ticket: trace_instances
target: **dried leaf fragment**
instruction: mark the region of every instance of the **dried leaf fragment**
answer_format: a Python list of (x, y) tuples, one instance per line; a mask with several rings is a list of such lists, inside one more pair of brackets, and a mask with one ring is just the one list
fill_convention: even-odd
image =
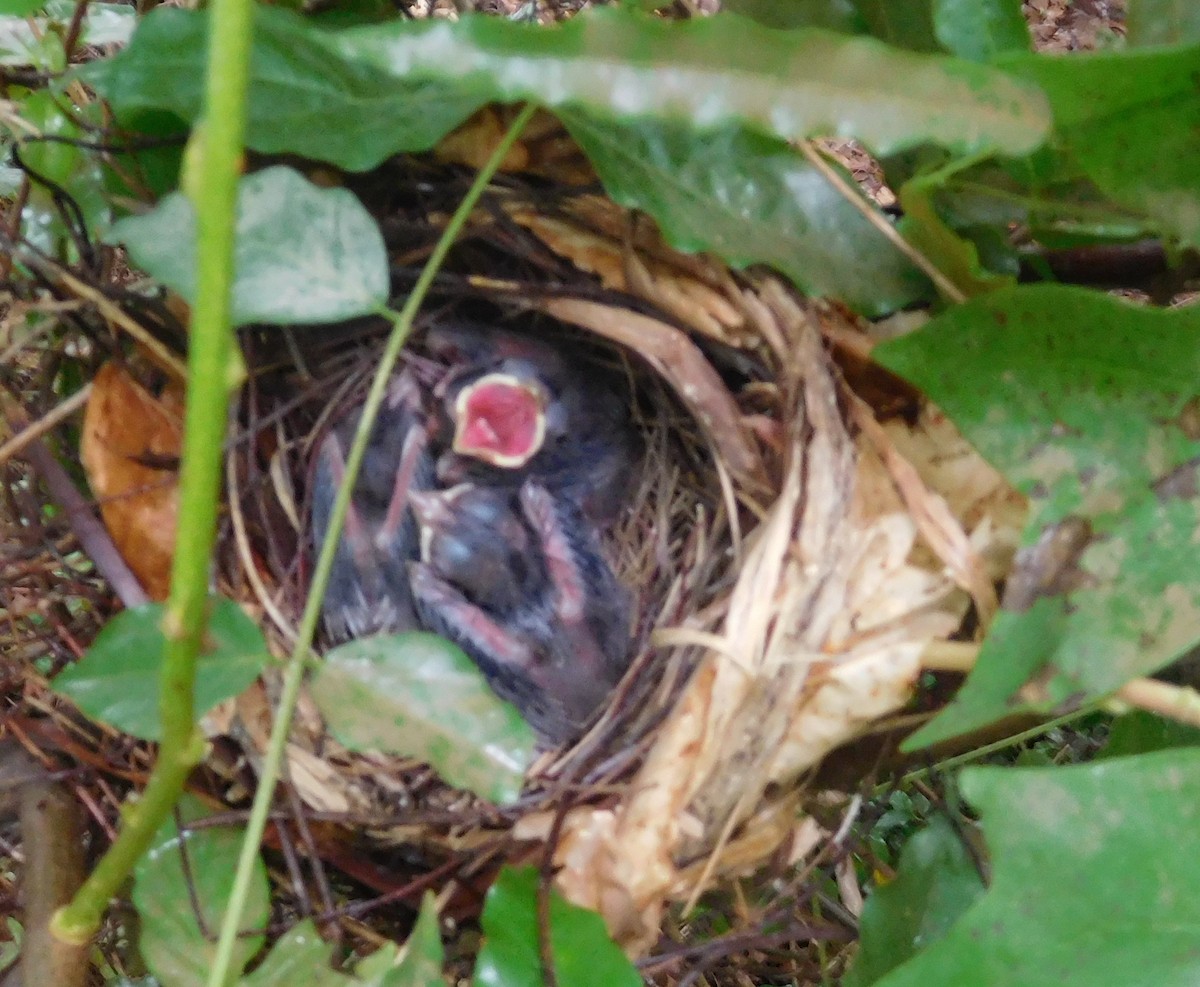
[(177, 464), (182, 438), (179, 402), (169, 391), (161, 400), (145, 390), (122, 365), (110, 361), (98, 371), (85, 413), (81, 443), (81, 458), (90, 486), (99, 504), (102, 517), (117, 548), (153, 600), (163, 600), (167, 597), (177, 522), (178, 494)]

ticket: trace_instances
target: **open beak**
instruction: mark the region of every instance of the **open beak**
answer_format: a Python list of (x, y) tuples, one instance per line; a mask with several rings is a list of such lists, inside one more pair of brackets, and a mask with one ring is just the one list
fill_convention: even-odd
[(516, 469), (524, 466), (541, 450), (546, 434), (546, 396), (540, 388), (507, 373), (496, 372), (485, 375), (463, 388), (455, 398), (455, 431), (452, 448), (456, 452), (501, 468)]

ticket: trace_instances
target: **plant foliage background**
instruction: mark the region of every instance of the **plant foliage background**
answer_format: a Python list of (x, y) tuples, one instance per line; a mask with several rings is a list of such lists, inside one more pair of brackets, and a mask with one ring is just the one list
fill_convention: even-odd
[[(530, 101), (555, 113), (584, 152), (613, 200), (651, 215), (674, 247), (777, 268), (808, 294), (832, 297), (871, 319), (925, 306), (928, 324), (877, 349), (874, 358), (937, 402), (976, 448), (1030, 499), (1025, 555), (1066, 543), (1061, 561), (1018, 601), (1010, 592), (961, 693), (908, 743), (911, 750), (994, 725), (1017, 713), (1044, 719), (1094, 709), (1128, 682), (1156, 673), (1200, 643), (1200, 306), (1162, 306), (1190, 285), (1200, 239), (1200, 16), (1172, 0), (1128, 0), (1127, 28), (1088, 53), (1036, 53), (1017, 0), (729, 0), (716, 16), (664, 19), (640, 4), (598, 7), (552, 27), (501, 17), (407, 20), (388, 5), (352, 0), (306, 14), (285, 4), (254, 7), (245, 144), (254, 154), (286, 159), (244, 177), (238, 191), (233, 323), (320, 324), (374, 312), (388, 301), (387, 259), (376, 224), (348, 191), (314, 186), (296, 160), (361, 173), (397, 154), (427, 152), (484, 105)], [(900, 809), (894, 832), (912, 837), (880, 846), (889, 874), (859, 858), (868, 893), (849, 986), (1200, 983), (1195, 844), (1200, 766), (1194, 735), (1142, 714), (1113, 721), (1112, 757), (1073, 765), (967, 767), (948, 784), (963, 801), (952, 826), (935, 810)], [(122, 245), (138, 267), (194, 303), (196, 189), (188, 187), (187, 148), (203, 123), (209, 11), (34, 0), (0, 0), (0, 68), (5, 74), (6, 282), (15, 300), (32, 298), (49, 265), (89, 263), (97, 242)], [(208, 982), (210, 944), (192, 919), (194, 905), (215, 925), (225, 907), (239, 840), (234, 829), (177, 829), (204, 811), (189, 803), (137, 865), (132, 901), (141, 918), (139, 951), (149, 973), (167, 987)], [(597, 917), (540, 895), (535, 871), (501, 874), (484, 907), (476, 984), (537, 984), (549, 949), (561, 984), (638, 983), (639, 973), (611, 946)], [(93, 718), (149, 740), (160, 736), (153, 682), (162, 659), (155, 611), (132, 612), (113, 622), (55, 686)], [(442, 983), (442, 943), (430, 900), (398, 965), (392, 947), (334, 970), (314, 927), (293, 926), (244, 974), (264, 938), (239, 938), (233, 969), (244, 984), (364, 982), (392, 985)], [(264, 664), (266, 647), (227, 601), (214, 605), (202, 707), (239, 692)], [(873, 156), (897, 205), (887, 213), (808, 141), (852, 137)], [(494, 765), (446, 765), (448, 776), (498, 797), (515, 791), (527, 755), (519, 735)], [(1145, 293), (1137, 304), (1096, 287), (1056, 284), (1063, 261), (1102, 256), (1129, 260), (1109, 282)], [(343, 697), (379, 684), (387, 656), (360, 681), (350, 654), (324, 672), (319, 688)], [(266, 875), (257, 863), (242, 925), (261, 930), (270, 915)], [(551, 942), (539, 943), (539, 914), (551, 916)], [(1109, 720), (1093, 712), (1087, 728), (1103, 737)], [(178, 871), (182, 842), (192, 879)]]

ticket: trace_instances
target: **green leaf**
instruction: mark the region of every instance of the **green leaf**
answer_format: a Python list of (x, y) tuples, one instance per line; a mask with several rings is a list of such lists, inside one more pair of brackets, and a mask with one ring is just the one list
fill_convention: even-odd
[(680, 250), (711, 250), (735, 266), (766, 262), (789, 276), (808, 294), (837, 296), (859, 310), (876, 316), (929, 296), (929, 284), (894, 246), (826, 179), (784, 143), (729, 126), (700, 137), (680, 126), (646, 120), (623, 123), (581, 112), (563, 111), (560, 115), (595, 166), (610, 195), (619, 203), (654, 214), (668, 240)]
[[(243, 178), (239, 189), (233, 313), (234, 324), (261, 322), (292, 324), (334, 322), (375, 311), (387, 301), (389, 286), (386, 250), (378, 227), (355, 196), (346, 189), (320, 189), (288, 167), (275, 166)], [(195, 295), (195, 223), (193, 207), (182, 192), (165, 198), (151, 213), (115, 222), (107, 238), (111, 242), (122, 242), (136, 264), (193, 303)]]
[(1193, 0), (1130, 0), (1126, 17), (1127, 30), (1126, 43), (1132, 47), (1200, 42), (1200, 6)]
[(906, 240), (926, 257), (968, 298), (1017, 284), (1013, 274), (996, 274), (984, 268), (974, 243), (950, 228), (936, 209), (933, 197), (940, 185), (935, 179), (915, 178), (901, 187), (897, 197), (905, 213), (898, 227)]
[(45, 0), (0, 0), (0, 14), (15, 17), (22, 18), (37, 13), (44, 5)]
[(348, 58), (368, 58), (403, 78), (413, 73), (482, 87), (493, 100), (533, 99), (552, 107), (582, 106), (624, 117), (661, 116), (706, 131), (733, 122), (787, 141), (818, 134), (858, 137), (880, 154), (929, 140), (963, 153), (988, 150), (1021, 155), (1042, 144), (1050, 122), (1039, 91), (992, 69), (947, 57), (929, 57), (892, 49), (870, 38), (855, 38), (818, 30), (776, 31), (733, 15), (676, 22), (640, 16), (619, 8), (596, 8), (550, 29), (523, 26), (490, 18), (422, 22), (419, 29), (401, 21), (372, 30), (354, 29), (340, 34), (341, 48)]
[[(58, 675), (53, 682), (54, 690), (72, 700), (86, 715), (147, 741), (160, 739), (159, 681), (165, 646), (161, 625), (164, 613), (164, 604), (152, 603), (121, 612), (106, 624), (81, 660)], [(269, 659), (266, 641), (258, 627), (232, 599), (213, 597), (209, 624), (197, 669), (195, 708), (197, 715), (244, 690), (257, 678)]]
[(333, 950), (332, 946), (324, 942), (311, 919), (304, 919), (279, 938), (258, 967), (250, 974), (238, 981), (238, 987), (295, 987), (299, 984), (309, 987), (354, 987), (358, 981), (335, 971), (330, 966)]
[(1200, 747), (1200, 729), (1193, 727), (1140, 710), (1135, 710), (1119, 717), (1114, 721), (1106, 744), (1095, 757), (1099, 759), (1123, 757), (1180, 747)]
[[(475, 987), (541, 987), (546, 982), (541, 968), (537, 898), (539, 875), (534, 867), (504, 868), (488, 893), (481, 919), (485, 940), (478, 956), (473, 983)], [(552, 889), (549, 909), (550, 949), (555, 968), (556, 982), (561, 987), (641, 987), (643, 981), (640, 974), (610, 938), (599, 914), (570, 904)]]
[(1064, 59), (1034, 55), (1003, 58), (996, 63), (1041, 86), (1052, 105), (1059, 140), (1092, 181), (1117, 203), (1152, 217), (1163, 233), (1180, 237), (1187, 245), (1200, 246), (1200, 119), (1200, 93), (1192, 79), (1200, 67), (1200, 44), (1180, 48), (1092, 54)]
[[(75, 0), (50, 0), (44, 4), (37, 0), (0, 0), (0, 65), (26, 65), (61, 72), (65, 66), (61, 29), (52, 26), (70, 22), (75, 8)], [(81, 24), (77, 47), (92, 45), (124, 44), (132, 33), (137, 17), (134, 7), (110, 3), (89, 3)], [(12, 7), (31, 6), (35, 12), (44, 6), (43, 16), (34, 17), (32, 25), (25, 14), (13, 12)]]
[(444, 958), (435, 895), (426, 891), (417, 921), (404, 948), (402, 960), (396, 962), (396, 949), (386, 946), (360, 961), (355, 970), (357, 979), (369, 987), (445, 987), (446, 980), (442, 973)]
[(954, 54), (973, 61), (985, 62), (1000, 53), (1008, 51), (1028, 51), (1030, 47), (1030, 34), (1021, 10), (1021, 0), (933, 0), (933, 18), (936, 37), (943, 47)]
[(892, 46), (922, 52), (936, 52), (940, 50), (935, 36), (932, 12), (932, 0), (855, 0), (861, 15), (865, 20), (871, 34)]
[(936, 742), (1021, 711), (1066, 712), (1165, 665), (1200, 638), (1200, 556), (1192, 546), (1200, 521), (1200, 309), (1153, 310), (1080, 289), (1041, 285), (998, 292), (947, 312), (910, 336), (880, 345), (874, 353), (880, 362), (921, 388), (953, 419), (969, 440), (1031, 500), (1031, 518), (1001, 612), (991, 627), (971, 676), (948, 708), (907, 742), (914, 747)]
[(897, 876), (893, 881), (876, 889), (865, 902), (860, 921), (860, 947), (853, 966), (842, 982), (842, 987), (868, 987), (915, 954), (940, 939), (985, 890), (975, 862), (960, 837), (945, 818), (938, 816), (908, 841), (902, 853)]
[[(192, 829), (182, 841), (173, 819), (160, 830), (148, 852), (140, 858), (134, 869), (133, 901), (140, 918), (140, 953), (159, 983), (173, 987), (205, 987), (216, 946), (215, 931), (220, 927), (232, 887), (243, 835), (242, 829), (226, 826)], [(261, 949), (265, 937), (251, 931), (264, 927), (270, 914), (269, 891), (265, 868), (257, 859), (251, 877), (241, 928), (248, 932), (235, 940), (233, 968), (238, 970)], [(186, 795), (179, 804), (179, 815), (186, 824), (201, 819), (207, 814), (197, 800)], [(204, 925), (198, 923), (197, 906)]]
[[(619, 8), (595, 9), (551, 28), (486, 17), (403, 21), (327, 32), (284, 10), (259, 7), (257, 13), (246, 143), (261, 152), (294, 152), (354, 169), (370, 168), (395, 151), (426, 149), (484, 102), (532, 99), (552, 107), (582, 106), (623, 116), (658, 116), (708, 130), (735, 122), (788, 141), (815, 133), (857, 136), (880, 153), (928, 140), (964, 152), (991, 150), (1020, 155), (1038, 146), (1047, 134), (1050, 120), (1043, 96), (1034, 88), (990, 68), (946, 57), (927, 57), (888, 48), (875, 40), (816, 31), (778, 32), (733, 15), (671, 23)], [(116, 57), (80, 71), (110, 101), (121, 120), (137, 109), (167, 109), (192, 122), (200, 109), (205, 14), (158, 9), (144, 19), (129, 48)]]
[(311, 684), (312, 695), (333, 734), (350, 749), (388, 751), (424, 759), (447, 781), (496, 802), (512, 801), (519, 793), (534, 750), (534, 734), (513, 707), (494, 696), (479, 670), (459, 648), (432, 634), (413, 632), (396, 635), (379, 635), (351, 641), (330, 651), (319, 665)]
[(1200, 751), (1180, 750), (1066, 768), (1030, 769), (970, 768), (961, 775), (964, 794), (979, 810), (994, 864), (991, 888), (943, 938), (880, 981), (878, 987), (924, 987), (959, 984), (974, 987), (1141, 987), (1189, 987), (1200, 982), (1200, 953), (1195, 946), (1200, 923), (1200, 899), (1194, 892), (1200, 877), (1200, 855), (1195, 854), (1194, 837), (1200, 822)]
[(748, 17), (765, 26), (782, 29), (812, 27), (852, 34), (866, 33), (866, 23), (852, 0), (726, 0), (722, 5), (722, 11)]
[[(246, 146), (264, 153), (294, 153), (356, 171), (372, 168), (397, 151), (425, 151), (487, 101), (487, 94), (436, 83), (425, 76), (402, 77), (359, 59), (341, 57), (336, 34), (286, 10), (256, 5), (247, 113)], [(120, 122), (130, 124), (141, 111), (166, 110), (193, 124), (201, 111), (207, 40), (207, 12), (159, 7), (142, 19), (130, 45), (115, 57), (82, 67), (77, 72), (110, 102)]]
[[(25, 121), (48, 141), (29, 137), (19, 142), (21, 160), (31, 169), (31, 192), (22, 212), (22, 232), (34, 246), (53, 256), (76, 258), (75, 242), (64, 220), (60, 200), (63, 191), (79, 210), (78, 217), (91, 229), (101, 228), (108, 222), (109, 208), (101, 189), (103, 173), (96, 156), (72, 143), (87, 136), (78, 121), (95, 120), (95, 107), (66, 111), (72, 102), (56, 82), (52, 87), (29, 94), (21, 103), (21, 114)], [(78, 214), (71, 212), (67, 215), (75, 226)]]
[[(78, 44), (98, 46), (127, 44), (134, 31), (137, 23), (137, 8), (121, 3), (90, 2), (84, 15)], [(73, 17), (77, 6), (77, 0), (48, 0), (44, 7), (46, 15), (51, 19), (68, 24)]]

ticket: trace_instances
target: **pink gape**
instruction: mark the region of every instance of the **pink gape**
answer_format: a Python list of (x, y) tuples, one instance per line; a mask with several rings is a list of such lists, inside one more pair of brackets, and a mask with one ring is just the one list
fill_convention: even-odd
[(535, 385), (522, 381), (509, 373), (495, 372), (483, 376), (463, 388), (455, 398), (455, 431), (452, 447), (454, 452), (506, 469), (520, 469), (542, 449), (546, 433), (546, 395)]

